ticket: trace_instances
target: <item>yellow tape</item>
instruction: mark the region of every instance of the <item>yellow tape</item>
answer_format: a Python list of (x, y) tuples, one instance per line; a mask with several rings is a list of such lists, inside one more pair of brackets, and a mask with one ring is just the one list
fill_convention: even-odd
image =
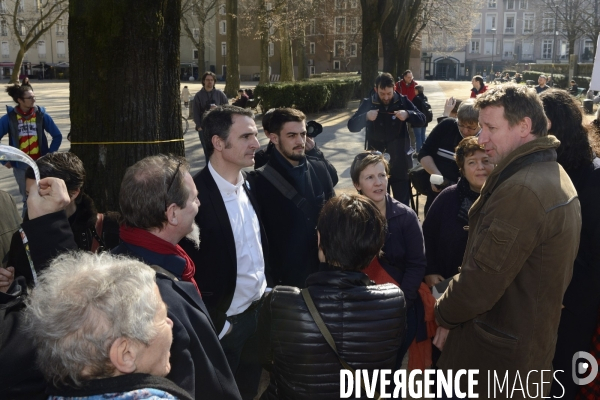
[(69, 142), (73, 145), (103, 145), (126, 144), (149, 144), (166, 143), (173, 142), (184, 141), (183, 137), (182, 139), (176, 139), (156, 141), (138, 141), (116, 142)]

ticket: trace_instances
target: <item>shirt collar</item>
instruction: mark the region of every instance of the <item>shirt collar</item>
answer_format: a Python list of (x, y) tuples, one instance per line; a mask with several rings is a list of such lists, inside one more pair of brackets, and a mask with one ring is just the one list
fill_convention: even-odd
[(213, 167), (209, 160), (208, 166), (209, 170), (220, 192), (225, 195), (238, 194), (241, 187), (244, 181), (241, 171), (239, 172), (238, 179), (237, 183), (234, 185), (229, 182), (219, 175), (219, 174)]

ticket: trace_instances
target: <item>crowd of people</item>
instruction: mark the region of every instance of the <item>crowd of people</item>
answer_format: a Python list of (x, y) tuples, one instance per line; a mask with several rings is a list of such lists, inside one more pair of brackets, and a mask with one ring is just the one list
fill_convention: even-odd
[[(424, 135), (430, 109), (422, 88), (406, 70), (398, 83), (387, 73), (379, 74), (370, 97), (364, 99), (347, 124), (351, 133), (365, 129), (367, 150), (356, 155), (348, 168), (356, 193), (335, 195), (338, 173), (309, 134), (315, 127), (301, 111), (287, 107), (265, 111), (261, 124), (270, 144), (261, 151), (253, 112), (246, 108), (229, 105), (209, 71), (202, 76), (203, 89), (192, 99), (193, 114), (208, 164), (192, 177), (187, 159), (168, 155), (148, 156), (128, 168), (121, 182), (118, 211), (99, 213), (85, 189), (85, 169), (77, 155), (45, 146), (35, 160), (42, 178), (37, 184), (32, 167), (24, 168), (22, 184), (27, 205), (21, 222), (12, 199), (2, 197), (2, 225), (12, 230), (0, 274), (1, 338), (0, 359), (0, 379), (3, 394), (12, 399), (62, 398), (255, 399), (328, 399), (340, 397), (340, 370), (399, 370), (408, 353), (408, 369), (480, 369), (478, 393), (485, 397), (488, 371), (506, 372), (510, 383), (532, 371), (561, 370), (552, 386), (535, 389), (537, 378), (524, 384), (524, 391), (570, 398), (599, 395), (600, 385), (592, 383), (581, 392), (571, 378), (571, 358), (577, 351), (593, 351), (592, 341), (600, 341), (600, 251), (600, 215), (593, 206), (600, 193), (600, 118), (586, 128), (579, 108), (567, 91), (551, 89), (540, 94), (524, 85), (485, 86), (482, 77), (474, 76), (472, 97), (463, 101), (450, 98), (429, 137)], [(430, 184), (423, 223), (408, 203), (412, 193), (409, 172), (413, 165), (410, 131), (415, 133), (418, 161), (429, 175), (442, 179)], [(6, 119), (36, 141), (22, 116), (31, 111), (51, 126), (35, 103), (30, 86), (9, 91), (18, 105)], [(267, 388), (258, 387), (268, 371)], [(458, 387), (444, 398), (457, 398)]]

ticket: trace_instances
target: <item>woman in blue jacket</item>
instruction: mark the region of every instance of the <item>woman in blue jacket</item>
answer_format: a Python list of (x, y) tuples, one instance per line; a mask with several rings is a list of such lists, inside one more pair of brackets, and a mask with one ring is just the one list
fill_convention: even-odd
[[(62, 134), (50, 116), (46, 113), (44, 108), (35, 105), (36, 98), (30, 86), (13, 85), (6, 87), (6, 91), (18, 105), (14, 107), (7, 106), (7, 113), (0, 120), (0, 140), (9, 133), (9, 145), (19, 149), (35, 160), (48, 153), (54, 152), (58, 150), (62, 141)], [(18, 185), (20, 193), (23, 199), (23, 213), (26, 209), (25, 172), (28, 166), (19, 162), (6, 162), (5, 167), (13, 170), (13, 174)], [(52, 141), (49, 146), (45, 131), (51, 135)]]

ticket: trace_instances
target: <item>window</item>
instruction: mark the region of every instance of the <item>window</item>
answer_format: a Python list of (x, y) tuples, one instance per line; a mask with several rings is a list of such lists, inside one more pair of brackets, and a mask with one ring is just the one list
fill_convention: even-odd
[(357, 44), (355, 43), (351, 43), (350, 46), (350, 52), (349, 56), (352, 57), (357, 57)]
[(519, 9), (524, 10), (528, 9), (528, 0), (519, 0)]
[(225, 35), (227, 32), (227, 27), (226, 29), (227, 22), (224, 20), (223, 20), (219, 22), (219, 32), (221, 35)]
[(316, 21), (315, 19), (311, 19), (309, 22), (309, 35), (313, 35), (316, 34)]
[(24, 0), (17, 0), (18, 2), (18, 11), (19, 13), (24, 12)]
[(593, 58), (593, 43), (591, 39), (585, 39), (583, 43), (583, 49), (581, 55), (582, 62), (583, 61), (591, 61)]
[(8, 26), (6, 21), (2, 20), (1, 22), (0, 20), (0, 35), (3, 36), (8, 36)]
[(220, 6), (219, 4), (219, 14), (222, 15), (226, 15), (226, 8), (225, 4), (221, 4)]
[(193, 60), (197, 60), (198, 58), (198, 54), (199, 54), (197, 49), (194, 48), (192, 51), (193, 53), (192, 58), (193, 56)]
[(340, 66), (341, 64), (339, 60), (335, 60), (333, 63), (333, 69), (336, 70), (340, 70)]
[(45, 58), (46, 56), (46, 48), (45, 41), (38, 41), (37, 45), (38, 53), (38, 57), (41, 58)]
[(310, 66), (309, 68), (309, 72), (312, 76), (313, 75), (316, 73), (315, 70), (315, 66)]
[(535, 13), (524, 13), (523, 16), (523, 33), (533, 33), (534, 29)]
[(274, 55), (274, 44), (273, 42), (269, 42), (268, 54), (270, 58), (271, 57)]
[(8, 9), (6, 4), (6, 0), (1, 0), (0, 3), (0, 13), (5, 14), (3, 13), (7, 13)]
[(9, 43), (9, 42), (4, 41), (2, 42), (1, 43), (1, 50), (2, 58), (10, 58)]
[(268, 2), (270, 3), (266, 3), (266, 9), (267, 11), (271, 11), (272, 9), (272, 3)]
[(472, 39), (471, 41), (469, 54), (479, 54), (480, 52), (480, 40), (478, 39), (476, 40)]
[(66, 54), (65, 40), (60, 40), (56, 42), (57, 47), (57, 57), (60, 58), (65, 58)]
[(226, 42), (221, 42), (221, 54), (222, 56), (226, 56), (227, 54), (227, 47)]
[(350, 19), (350, 32), (353, 34), (357, 33), (358, 29), (358, 17), (355, 17)]
[(495, 54), (495, 39), (491, 38), (492, 39), (485, 39), (485, 46), (484, 50), (486, 55), (490, 55)]
[(514, 10), (515, 8), (515, 0), (506, 0), (506, 10)]
[(335, 0), (335, 8), (338, 9), (345, 9), (346, 7), (346, 0)]
[[(56, 6), (55, 10), (60, 10), (58, 11), (62, 10), (62, 7), (61, 0), (56, 0), (53, 2), (57, 5)], [(25, 0), (20, 0), (23, 1)]]
[(492, 30), (497, 28), (496, 25), (496, 20), (497, 14), (493, 13), (494, 14), (486, 14), (486, 33), (493, 33), (493, 31)]
[(569, 56), (569, 45), (568, 41), (564, 40), (561, 40), (560, 43), (559, 54), (560, 60), (567, 60)]
[(193, 38), (195, 39), (199, 39), (199, 30), (198, 28), (194, 28), (193, 31)]
[(513, 13), (506, 13), (504, 16), (504, 33), (507, 34), (514, 34), (515, 32), (515, 27), (516, 15)]
[(25, 36), (26, 34), (26, 28), (25, 24), (23, 20), (18, 20), (17, 23), (17, 28), (21, 36)]
[(554, 43), (553, 39), (544, 39), (542, 42), (542, 59), (552, 59), (553, 57), (553, 47)]
[(267, 22), (269, 35), (274, 35), (275, 31), (274, 24), (272, 20), (270, 20)]
[(549, 32), (553, 32), (555, 24), (554, 13), (550, 12), (544, 12), (543, 17), (543, 31), (547, 33)]
[(316, 53), (315, 49), (316, 50), (315, 42), (310, 42), (309, 45), (309, 54), (314, 54)]
[(493, 9), (497, 8), (497, 0), (488, 0), (488, 8), (493, 8)]
[(514, 40), (504, 40), (503, 43), (503, 52), (502, 54), (503, 58), (509, 59), (513, 59), (514, 51), (514, 44), (515, 44)]
[(358, 0), (350, 0), (350, 7), (353, 8), (357, 8), (358, 6)]
[(346, 29), (345, 26), (346, 20), (345, 22), (345, 17), (336, 17), (335, 20), (335, 33), (337, 34), (341, 34), (345, 33)]
[(534, 40), (528, 40), (522, 42), (522, 48), (521, 59), (526, 60), (533, 60), (534, 56)]
[(63, 19), (61, 18), (59, 18), (56, 24), (56, 32), (57, 36), (64, 36), (64, 30)]
[(480, 33), (481, 31), (481, 14), (476, 14), (475, 17), (476, 24), (473, 29), (473, 32), (476, 33)]
[(334, 42), (334, 52), (333, 56), (336, 57), (344, 57), (345, 43), (345, 41), (341, 40), (337, 40), (335, 41)]

